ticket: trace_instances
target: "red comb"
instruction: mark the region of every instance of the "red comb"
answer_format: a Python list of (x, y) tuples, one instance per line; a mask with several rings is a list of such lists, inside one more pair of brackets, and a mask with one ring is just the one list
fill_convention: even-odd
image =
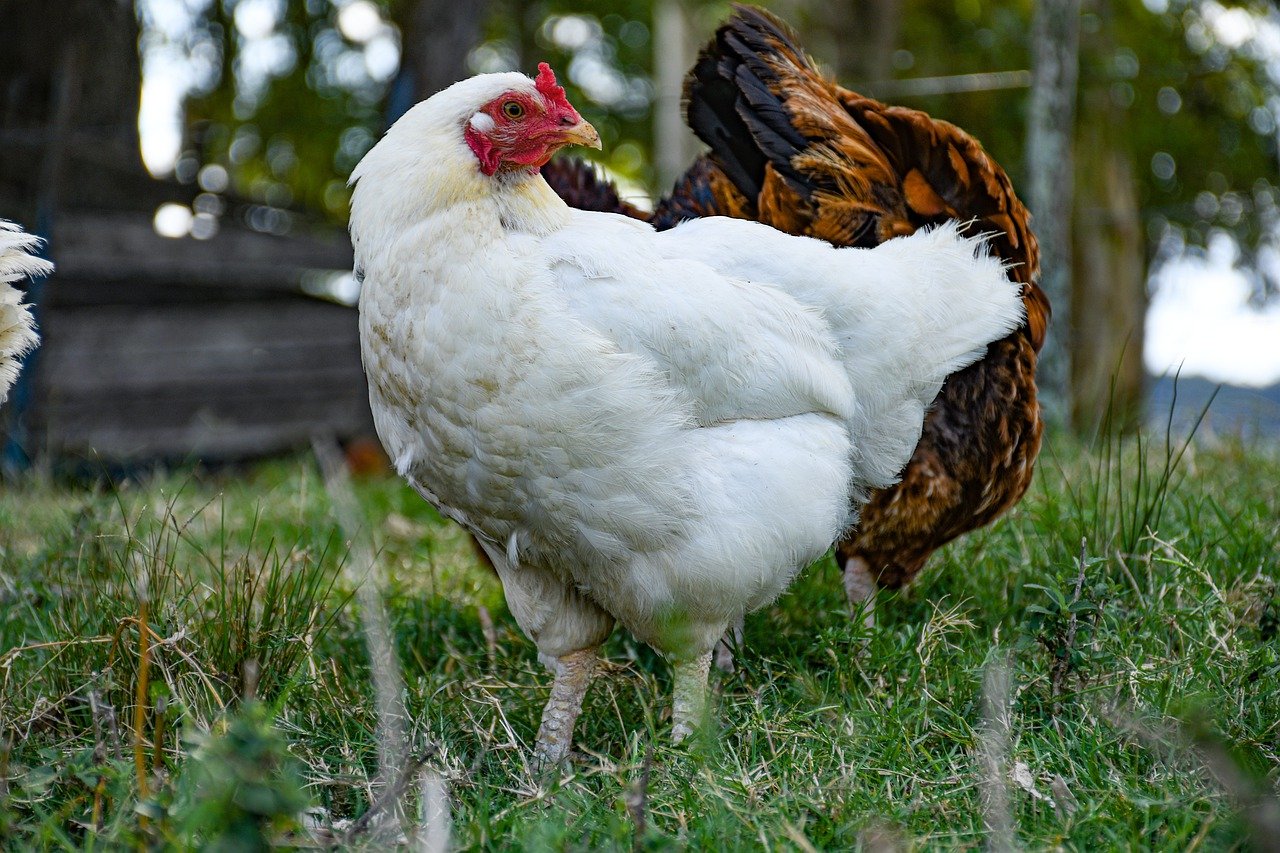
[(555, 75), (548, 63), (540, 62), (538, 68), (539, 72), (535, 80), (536, 88), (550, 104), (572, 111), (576, 114), (576, 111), (567, 100), (564, 88), (557, 84)]

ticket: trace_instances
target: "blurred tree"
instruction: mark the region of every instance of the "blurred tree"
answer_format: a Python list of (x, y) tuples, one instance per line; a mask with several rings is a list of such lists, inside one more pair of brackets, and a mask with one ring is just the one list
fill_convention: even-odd
[[(401, 72), (396, 84), (397, 89), (403, 86), (411, 95), (407, 107), (468, 75), (467, 59), (470, 52), (479, 41), (489, 5), (487, 0), (470, 0), (464, 3), (453, 0), (413, 0), (398, 3), (393, 10), (392, 18), (400, 29), (402, 40)], [(398, 113), (403, 111), (397, 103), (392, 111)]]
[[(1188, 246), (1204, 246), (1212, 233), (1226, 231), (1239, 241), (1247, 259), (1280, 259), (1278, 237), (1276, 114), (1280, 97), (1280, 14), (1263, 0), (1222, 3), (1217, 0), (1146, 0), (1142, 3), (1086, 2), (1080, 16), (1079, 110), (1080, 154), (1074, 165), (1076, 201), (1070, 207), (1078, 234), (1069, 255), (1080, 267), (1072, 300), (1055, 297), (1055, 326), (1075, 307), (1077, 330), (1088, 337), (1074, 342), (1070, 372), (1073, 401), (1062, 413), (1087, 430), (1111, 401), (1113, 374), (1118, 407), (1133, 410), (1141, 391), (1142, 318), (1145, 310), (1146, 264)], [(906, 0), (901, 45), (894, 53), (894, 76), (928, 77), (1030, 67), (1031, 2), (986, 4), (973, 0)], [(893, 99), (960, 124), (980, 138), (995, 157), (1010, 170), (1021, 193), (1030, 201), (1042, 169), (1029, 160), (1023, 144), (1028, 115), (1026, 90), (964, 92)], [(1259, 299), (1275, 292), (1274, 262), (1254, 267)], [(1043, 218), (1045, 202), (1032, 207)]]
[[(1072, 325), (1065, 334), (1070, 348), (1070, 421), (1079, 431), (1094, 431), (1110, 414), (1109, 424), (1128, 431), (1140, 423), (1144, 374), (1142, 354), (1146, 301), (1145, 244), (1138, 204), (1132, 152), (1126, 148), (1134, 116), (1108, 85), (1099, 86), (1091, 79), (1080, 99), (1076, 147), (1082, 154), (1075, 165), (1073, 262), (1068, 273), (1071, 284), (1064, 318)], [(1085, 48), (1091, 56), (1116, 56), (1114, 10), (1112, 0), (1087, 0), (1086, 14), (1098, 16), (1101, 23), (1086, 35)]]
[[(387, 0), (359, 0), (339, 6), (326, 0), (214, 0), (196, 14), (192, 52), (208, 44), (219, 59), (209, 80), (192, 92), (185, 105), (190, 145), (178, 162), (178, 180), (201, 180), (202, 167), (215, 164), (226, 171), (232, 192), (275, 210), (290, 207), (324, 212), (334, 220), (345, 221), (348, 195), (345, 178), (382, 130), (388, 85), (400, 67), (399, 32), (389, 23)], [(269, 228), (283, 220), (265, 216), (260, 224)]]
[(1070, 333), (1070, 423), (1081, 432), (1093, 431), (1109, 416), (1112, 427), (1127, 431), (1140, 425), (1144, 377), (1142, 358), (1146, 302), (1145, 243), (1137, 197), (1137, 183), (1130, 153), (1123, 146), (1128, 123), (1120, 110), (1110, 103), (1083, 107), (1076, 148), (1088, 154), (1079, 158), (1075, 171), (1072, 280), (1066, 314), (1076, 321)]
[(806, 2), (802, 0), (782, 0), (774, 3), (764, 3), (802, 32), (813, 37), (807, 43), (811, 51), (824, 57), (835, 76), (853, 89), (867, 82), (882, 81), (892, 76), (895, 51), (902, 46), (901, 32), (904, 16), (907, 12), (906, 0), (831, 0), (827, 2)]
[[(211, 72), (192, 86), (186, 105), (193, 155), (227, 166), (238, 189), (263, 201), (302, 203), (343, 217), (345, 176), (384, 124), (400, 87), (411, 101), (442, 81), (481, 70), (532, 66), (538, 58), (553, 61), (588, 117), (602, 126), (609, 166), (651, 186), (655, 55), (665, 55), (668, 47), (655, 39), (652, 0), (598, 0), (589, 6), (569, 0), (479, 0), (465, 5), (434, 0), (188, 0), (180, 6), (195, 18), (182, 46), (194, 63), (210, 61)], [(1275, 208), (1277, 68), (1268, 59), (1277, 19), (1265, 0), (1146, 0), (1084, 10), (1081, 86), (1107, 94), (1116, 116), (1127, 116), (1128, 130), (1117, 141), (1128, 154), (1147, 228), (1157, 239), (1176, 228), (1192, 243), (1202, 243), (1212, 228), (1228, 228), (1253, 249), (1269, 239), (1262, 221)], [(800, 26), (806, 43), (854, 86), (879, 77), (926, 77), (1029, 67), (1030, 0), (839, 0), (837, 8), (810, 0), (774, 0), (764, 3)], [(48, 121), (53, 67), (69, 34), (82, 33), (94, 60), (92, 96), (79, 99), (85, 126), (119, 129), (111, 155), (136, 165), (137, 143), (130, 130), (137, 97), (138, 60), (124, 45), (134, 43), (137, 27), (122, 0), (67, 0), (56, 29), (37, 0), (0, 0), (12, 38), (0, 65), (5, 87), (0, 93), (7, 137), (34, 108)], [(1023, 162), (1025, 90), (1004, 90), (894, 99), (956, 121), (975, 133), (1029, 187), (1030, 172)], [(700, 44), (728, 8), (725, 0), (680, 0), (693, 45)], [(141, 0), (144, 46), (153, 46), (159, 36), (146, 10), (163, 0)], [(413, 85), (395, 87), (412, 68)]]
[(1036, 372), (1046, 408), (1060, 411), (1068, 392), (1070, 354), (1074, 341), (1072, 301), (1072, 263), (1073, 157), (1078, 77), (1080, 0), (1037, 0), (1033, 17), (1032, 42), (1033, 75), (1027, 123), (1025, 202), (1035, 218), (1041, 254), (1041, 285), (1053, 306), (1054, 319)]
[[(676, 133), (670, 120), (678, 105), (668, 78), (676, 63), (686, 65), (698, 45), (728, 8), (728, 3), (705, 0), (604, 0), (587, 4), (571, 0), (498, 0), (483, 42), (472, 55), (473, 71), (519, 68), (529, 72), (539, 60), (546, 60), (555, 68), (572, 101), (600, 132), (605, 149), (589, 154), (630, 183), (653, 193), (665, 187), (676, 159), (691, 150), (687, 135)], [(654, 166), (665, 154), (668, 160), (662, 177)], [(655, 152), (655, 140), (664, 139), (661, 152)], [(666, 121), (657, 137), (655, 125)], [(664, 108), (665, 120), (654, 115)], [(665, 96), (660, 90), (667, 79)]]
[[(529, 72), (540, 59), (552, 62), (574, 103), (599, 129), (606, 146), (602, 158), (616, 174), (647, 187), (652, 184), (653, 82), (652, 4), (646, 0), (614, 0), (592, 4), (590, 12), (567, 0), (479, 0), (469, 3), (420, 0), (213, 0), (198, 12), (194, 28), (221, 58), (211, 79), (187, 100), (192, 145), (188, 153), (195, 167), (213, 162), (228, 170), (235, 192), (270, 205), (315, 208), (338, 220), (346, 218), (346, 175), (389, 121), (441, 86), (472, 73), (519, 68)], [(728, 4), (683, 0), (700, 32), (709, 30), (716, 17), (697, 14), (712, 5), (719, 14)], [(389, 42), (396, 59), (388, 70), (381, 62)]]
[(653, 163), (656, 184), (660, 188), (671, 186), (686, 169), (698, 152), (700, 145), (684, 120), (682, 101), (684, 77), (694, 61), (701, 43), (701, 34), (695, 34), (689, 5), (681, 0), (655, 0), (653, 8), (653, 78), (654, 88), (653, 111)]
[[(1262, 3), (1245, 2), (1230, 8), (1212, 0), (1149, 0), (1143, 5), (1095, 0), (1086, 4), (1082, 15), (1081, 150), (1089, 153), (1078, 162), (1076, 223), (1080, 231), (1074, 248), (1078, 269), (1072, 300), (1077, 340), (1072, 352), (1072, 421), (1087, 430), (1112, 406), (1118, 423), (1132, 422), (1140, 406), (1148, 233), (1158, 253), (1166, 242), (1204, 244), (1214, 230), (1228, 230), (1253, 257), (1276, 238), (1266, 224), (1266, 211), (1274, 207), (1277, 164), (1275, 109), (1280, 97), (1280, 70), (1275, 66), (1274, 43), (1280, 36), (1275, 10)], [(1262, 267), (1257, 273), (1259, 295), (1272, 288)]]
[[(1277, 158), (1274, 112), (1280, 92), (1280, 76), (1261, 40), (1280, 37), (1275, 10), (1261, 3), (1246, 2), (1229, 8), (1212, 0), (1148, 0), (1144, 5), (1091, 0), (1082, 13), (1081, 128), (1077, 189), (1075, 258), (1077, 263), (1071, 306), (1077, 339), (1072, 350), (1072, 423), (1085, 430), (1097, 425), (1110, 405), (1117, 423), (1134, 423), (1141, 404), (1143, 323), (1146, 304), (1147, 233), (1153, 235), (1156, 252), (1168, 235), (1203, 246), (1213, 229), (1227, 229), (1253, 255), (1273, 238), (1264, 227), (1262, 214), (1276, 196)], [(1267, 289), (1265, 275), (1258, 275), (1260, 295)]]

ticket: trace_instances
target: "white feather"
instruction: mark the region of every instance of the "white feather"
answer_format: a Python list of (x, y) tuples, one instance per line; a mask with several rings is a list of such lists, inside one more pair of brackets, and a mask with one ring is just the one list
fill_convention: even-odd
[(52, 264), (31, 254), (41, 244), (37, 237), (23, 232), (19, 226), (0, 219), (0, 405), (6, 401), (10, 390), (18, 375), (21, 357), (34, 348), (39, 341), (28, 305), (22, 304), (22, 292), (11, 285), (27, 277), (48, 275), (53, 269)]
[(508, 73), (465, 80), (410, 110), (356, 167), (351, 223), (357, 265), (365, 274), (359, 325), (376, 427), (397, 467), (450, 517), (464, 519), (496, 564), (517, 621), (550, 657), (599, 643), (616, 618), (642, 639), (677, 660), (707, 652), (731, 621), (779, 595), (796, 571), (821, 555), (850, 519), (850, 502), (896, 478), (918, 439), (925, 410), (946, 375), (970, 362), (1022, 318), (1018, 289), (980, 246), (949, 225), (870, 250), (838, 249), (745, 222), (703, 219), (662, 234), (624, 217), (569, 210), (540, 177), (521, 170), (485, 177), (461, 135), (477, 108), (510, 90), (533, 91), (529, 78)]

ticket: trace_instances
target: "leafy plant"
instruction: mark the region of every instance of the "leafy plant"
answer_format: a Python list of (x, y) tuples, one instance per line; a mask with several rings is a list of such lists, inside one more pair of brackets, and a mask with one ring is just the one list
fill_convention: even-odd
[(1091, 659), (1094, 633), (1102, 613), (1102, 602), (1107, 590), (1104, 583), (1087, 583), (1087, 576), (1090, 568), (1106, 562), (1103, 558), (1087, 557), (1087, 543), (1082, 541), (1077, 565), (1078, 571), (1070, 592), (1060, 584), (1027, 583), (1024, 588), (1041, 592), (1043, 602), (1026, 606), (1027, 622), (1024, 631), (1043, 647), (1050, 656), (1051, 713), (1056, 725), (1068, 679), (1082, 671)]
[(250, 851), (270, 849), (288, 832), (298, 828), (298, 815), (308, 804), (297, 763), (289, 754), (287, 742), (273, 725), (270, 712), (262, 702), (247, 702), (224, 725), (225, 731), (218, 735), (207, 731), (189, 734), (187, 747), (190, 751), (183, 774), (183, 789), (174, 804), (174, 811), (180, 816), (179, 827), (184, 843), (210, 851)]

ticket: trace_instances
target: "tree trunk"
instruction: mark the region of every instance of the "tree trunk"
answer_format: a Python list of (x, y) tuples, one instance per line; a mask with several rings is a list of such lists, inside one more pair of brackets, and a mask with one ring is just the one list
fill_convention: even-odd
[(470, 51), (479, 43), (489, 0), (413, 0), (399, 6), (400, 13), (396, 18), (402, 34), (401, 70), (411, 93), (411, 103), (416, 103), (468, 75), (467, 58)]
[(700, 144), (687, 126), (681, 104), (684, 77), (696, 58), (697, 44), (694, 39), (687, 9), (683, 0), (657, 0), (653, 6), (653, 54), (655, 98), (653, 122), (654, 130), (654, 148), (653, 155), (655, 176), (658, 192), (665, 192), (687, 168), (696, 155)]
[(899, 0), (836, 0), (828, 6), (820, 4), (814, 11), (819, 12), (832, 42), (832, 55), (837, 78), (851, 85), (884, 80), (891, 76), (893, 54), (898, 45), (903, 1)]
[(1106, 421), (1122, 431), (1134, 428), (1140, 423), (1143, 383), (1143, 333), (1146, 304), (1143, 237), (1132, 165), (1127, 154), (1109, 139), (1120, 125), (1118, 116), (1109, 117), (1118, 122), (1090, 121), (1081, 139), (1081, 149), (1092, 152), (1079, 166), (1076, 212), (1075, 276), (1070, 313), (1076, 318), (1071, 367), (1071, 422), (1078, 431), (1090, 431)]
[(545, 17), (545, 7), (535, 0), (506, 0), (506, 9), (503, 13), (508, 15), (515, 24), (517, 70), (532, 75), (537, 64), (543, 58), (535, 36)]
[[(1144, 374), (1142, 358), (1146, 302), (1144, 240), (1132, 163), (1127, 152), (1127, 110), (1115, 102), (1109, 80), (1103, 80), (1080, 93), (1081, 122), (1077, 143), (1081, 151), (1090, 152), (1076, 166), (1075, 263), (1069, 311), (1073, 319), (1070, 374), (1072, 428), (1088, 433), (1105, 422), (1114, 430), (1128, 431), (1140, 425)], [(1115, 49), (1114, 20), (1108, 0), (1098, 0), (1088, 10), (1097, 13), (1103, 23), (1085, 46), (1090, 55), (1113, 56)]]
[(1070, 300), (1072, 282), (1071, 221), (1073, 205), (1073, 167), (1072, 148), (1078, 71), (1080, 0), (1037, 0), (1032, 38), (1034, 64), (1026, 146), (1027, 200), (1041, 249), (1041, 284), (1053, 306), (1053, 320), (1037, 371), (1042, 400), (1052, 415), (1063, 416), (1067, 410), (1070, 353), (1074, 352), (1074, 332)]

